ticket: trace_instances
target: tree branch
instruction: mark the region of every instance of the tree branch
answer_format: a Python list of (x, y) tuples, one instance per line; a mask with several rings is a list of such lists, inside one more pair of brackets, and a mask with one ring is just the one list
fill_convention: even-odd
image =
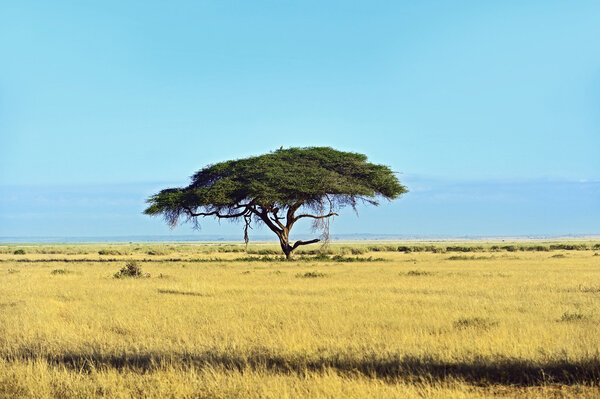
[(300, 240), (293, 244), (295, 245), (292, 246), (292, 250), (295, 250), (298, 246), (312, 244), (320, 241), (320, 239), (314, 239), (312, 240), (306, 241), (302, 241)]
[(269, 217), (267, 211), (261, 208), (261, 211), (260, 211), (253, 207), (249, 207), (249, 210), (255, 214), (274, 232), (278, 235), (282, 232), (282, 229), (279, 229), (273, 222)]
[(339, 216), (337, 213), (333, 212), (330, 213), (326, 215), (317, 216), (308, 214), (305, 214), (299, 215), (294, 218), (294, 222), (300, 219), (301, 218), (310, 217), (308, 218), (319, 219), (327, 218), (333, 216)]
[(184, 209), (189, 213), (190, 217), (207, 216), (216, 216), (219, 218), (231, 218), (243, 216), (246, 214), (249, 209), (250, 208), (247, 208), (243, 211), (239, 213), (226, 215), (221, 215), (217, 209), (217, 211), (207, 212), (194, 213), (189, 207), (184, 207)]
[(284, 218), (278, 216), (277, 214), (279, 210), (278, 208), (275, 208), (271, 211), (273, 215), (274, 216), (269, 218), (282, 230), (284, 230), (285, 226), (279, 221)]
[(304, 202), (302, 201), (298, 201), (292, 205), (288, 207), (288, 209), (286, 217), (287, 218), (286, 223), (286, 227), (290, 230), (293, 224), (294, 224), (296, 220), (294, 215), (297, 210), (301, 207)]

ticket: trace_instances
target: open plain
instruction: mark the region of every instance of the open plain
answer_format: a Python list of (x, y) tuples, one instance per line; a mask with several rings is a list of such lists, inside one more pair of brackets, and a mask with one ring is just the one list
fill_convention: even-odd
[[(456, 398), (467, 397), (600, 397), (600, 243), (591, 241), (460, 242), (364, 243), (334, 243), (323, 249), (307, 247), (292, 261), (285, 261), (274, 244), (243, 245), (199, 243), (56, 244), (0, 245), (0, 397), (49, 398), (126, 397), (181, 398), (243, 397), (278, 398), (315, 397), (331, 398), (400, 397)], [(132, 261), (149, 277), (119, 277), (119, 270)]]

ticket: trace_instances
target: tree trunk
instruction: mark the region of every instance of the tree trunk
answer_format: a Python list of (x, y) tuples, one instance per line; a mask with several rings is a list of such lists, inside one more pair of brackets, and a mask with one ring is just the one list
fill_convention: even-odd
[(281, 248), (285, 255), (287, 260), (293, 259), (292, 258), (294, 249), (289, 243), (289, 238), (287, 233), (286, 232), (282, 232), (279, 236)]

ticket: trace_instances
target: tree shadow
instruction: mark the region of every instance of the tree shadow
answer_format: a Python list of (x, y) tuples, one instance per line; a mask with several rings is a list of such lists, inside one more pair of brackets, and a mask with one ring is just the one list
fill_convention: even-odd
[(323, 356), (319, 357), (284, 356), (265, 349), (242, 353), (209, 351), (194, 353), (183, 353), (151, 352), (139, 354), (127, 354), (69, 353), (58, 356), (41, 356), (26, 350), (20, 353), (1, 357), (7, 360), (44, 360), (53, 365), (57, 365), (80, 371), (88, 371), (102, 369), (126, 369), (144, 372), (171, 365), (184, 368), (201, 368), (209, 366), (237, 371), (264, 370), (275, 373), (303, 375), (308, 372), (316, 372), (330, 369), (346, 375), (362, 375), (391, 382), (399, 380), (408, 381), (432, 380), (439, 381), (458, 379), (469, 383), (486, 385), (493, 384), (532, 386), (547, 384), (589, 384), (598, 385), (600, 381), (600, 358), (596, 356), (578, 361), (565, 359), (540, 362), (511, 358), (487, 358), (481, 357), (466, 361), (447, 362), (431, 358), (407, 356), (392, 356), (384, 358), (376, 356), (349, 357), (344, 355)]

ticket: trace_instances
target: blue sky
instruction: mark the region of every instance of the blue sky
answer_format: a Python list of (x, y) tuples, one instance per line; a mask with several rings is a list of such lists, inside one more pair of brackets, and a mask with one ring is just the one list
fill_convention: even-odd
[[(359, 219), (348, 212), (334, 222), (335, 233), (438, 234), (559, 234), (600, 232), (600, 56), (600, 3), (593, 1), (480, 1), (366, 2), (331, 1), (181, 2), (36, 2), (0, 2), (0, 236), (72, 235), (189, 234), (189, 226), (170, 231), (160, 220), (143, 217), (144, 198), (161, 188), (188, 184), (188, 176), (209, 163), (268, 152), (283, 146), (323, 145), (367, 154), (371, 161), (391, 166), (411, 191), (401, 200), (372, 209), (362, 208)], [(236, 232), (239, 226), (209, 221), (202, 226), (205, 233)]]

